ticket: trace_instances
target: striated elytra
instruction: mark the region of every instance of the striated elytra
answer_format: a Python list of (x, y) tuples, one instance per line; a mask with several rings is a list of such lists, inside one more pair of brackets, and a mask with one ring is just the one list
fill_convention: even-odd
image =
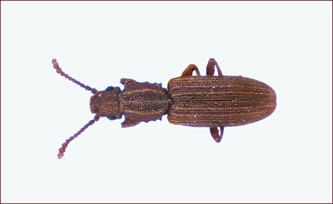
[(274, 90), (265, 84), (261, 82), (252, 79), (239, 76), (210, 76), (202, 77), (192, 76), (173, 79), (169, 80), (168, 89), (174, 102), (168, 114), (168, 119), (170, 123), (196, 127), (205, 127), (236, 126), (248, 124), (262, 119), (268, 116), (275, 110), (276, 104), (276, 96)]
[[(64, 142), (59, 150), (58, 159), (62, 158), (67, 146), (70, 142), (101, 117), (106, 117), (111, 120), (119, 119), (124, 115), (125, 119), (122, 125), (123, 128), (135, 126), (143, 121), (146, 122), (157, 120), (161, 120), (162, 116), (166, 114), (169, 122), (176, 125), (182, 125), (194, 127), (209, 127), (211, 135), (216, 142), (220, 142), (223, 135), (224, 127), (231, 126), (239, 126), (255, 122), (267, 117), (274, 112), (276, 105), (276, 95), (273, 89), (267, 85), (259, 81), (241, 76), (223, 76), (219, 66), (212, 57), (208, 62), (206, 72), (207, 76), (202, 76), (196, 66), (191, 64), (186, 68), (180, 77), (169, 80), (167, 89), (163, 88), (161, 84), (145, 82), (141, 83), (131, 79), (120, 79), (125, 88), (122, 92), (119, 87), (110, 86), (104, 91), (99, 91), (83, 84), (64, 73), (55, 59), (52, 60), (53, 65), (57, 72), (66, 78), (94, 94), (90, 100), (90, 106), (91, 112), (95, 114), (94, 119), (89, 122), (75, 134)], [(218, 76), (213, 76), (215, 67), (218, 72)], [(191, 75), (195, 70), (196, 76)]]

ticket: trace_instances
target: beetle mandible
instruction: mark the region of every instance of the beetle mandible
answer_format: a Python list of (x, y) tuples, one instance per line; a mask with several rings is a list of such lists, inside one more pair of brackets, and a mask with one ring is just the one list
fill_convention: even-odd
[[(94, 118), (91, 120), (75, 134), (64, 142), (59, 150), (58, 159), (62, 158), (67, 147), (70, 142), (101, 117), (106, 117), (111, 120), (119, 119), (124, 115), (125, 119), (122, 125), (123, 128), (135, 126), (141, 122), (160, 120), (162, 116), (166, 114), (169, 122), (176, 125), (182, 125), (196, 127), (209, 127), (211, 135), (216, 142), (220, 142), (223, 135), (224, 127), (231, 126), (239, 126), (255, 122), (267, 117), (274, 112), (276, 105), (276, 95), (273, 89), (267, 85), (259, 81), (241, 76), (223, 76), (220, 68), (217, 62), (212, 57), (208, 62), (206, 70), (206, 76), (202, 76), (195, 65), (191, 64), (185, 69), (180, 77), (169, 80), (167, 89), (156, 83), (152, 84), (148, 82), (140, 83), (131, 79), (121, 79), (121, 83), (125, 86), (122, 92), (119, 87), (114, 87), (110, 86), (103, 91), (99, 91), (83, 84), (63, 72), (56, 59), (52, 60), (53, 66), (59, 74), (78, 85), (93, 93), (90, 99), (90, 106), (91, 112), (95, 114)], [(219, 76), (214, 76), (214, 71), (216, 67)], [(196, 76), (192, 75), (195, 70)]]

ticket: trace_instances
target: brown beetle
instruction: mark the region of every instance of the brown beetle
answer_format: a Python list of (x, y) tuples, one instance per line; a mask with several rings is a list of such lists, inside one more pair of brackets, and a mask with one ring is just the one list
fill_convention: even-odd
[[(212, 136), (216, 142), (220, 142), (222, 138), (224, 127), (229, 126), (237, 126), (252, 123), (262, 119), (270, 115), (276, 109), (276, 95), (273, 89), (267, 85), (256, 80), (239, 76), (223, 76), (221, 71), (216, 61), (212, 58), (208, 61), (206, 75), (208, 76), (201, 76), (199, 70), (194, 64), (190, 64), (184, 71), (180, 77), (169, 80), (168, 85), (168, 89), (162, 88), (161, 84), (156, 83), (152, 84), (147, 82), (141, 83), (131, 79), (120, 79), (125, 88), (122, 92), (119, 87), (109, 87), (104, 91), (99, 91), (83, 84), (72, 78), (63, 72), (54, 58), (52, 61), (53, 65), (57, 72), (69, 80), (90, 91), (94, 94), (90, 100), (90, 106), (91, 112), (96, 114), (93, 120), (92, 120), (66, 141), (59, 150), (58, 159), (62, 158), (66, 148), (70, 142), (101, 117), (106, 117), (112, 120), (119, 119), (124, 115), (125, 119), (122, 124), (122, 128), (135, 126), (143, 121), (161, 120), (162, 115), (168, 114), (168, 121), (173, 124), (197, 127), (209, 127)], [(214, 72), (214, 66), (218, 72), (218, 76), (213, 76)], [(194, 70), (198, 76), (191, 76)]]

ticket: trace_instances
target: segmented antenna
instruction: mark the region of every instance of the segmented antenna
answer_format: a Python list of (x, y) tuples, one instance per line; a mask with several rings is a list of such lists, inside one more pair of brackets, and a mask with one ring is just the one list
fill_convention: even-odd
[(95, 115), (94, 119), (89, 121), (88, 123), (75, 134), (68, 139), (63, 143), (61, 148), (59, 149), (58, 158), (60, 159), (62, 158), (67, 147), (69, 143), (77, 137), (86, 129), (90, 126), (96, 121), (98, 121), (100, 117), (99, 115)]
[[(100, 116), (98, 115), (99, 114), (95, 115), (94, 119), (89, 121), (88, 123), (75, 134), (68, 139), (63, 143), (61, 148), (59, 149), (58, 158), (60, 159), (62, 158), (67, 147), (69, 143), (75, 139), (77, 137), (86, 129), (94, 123), (94, 122), (99, 120)], [(60, 68), (58, 63), (56, 59), (53, 59), (52, 62), (53, 66), (59, 74), (63, 76), (74, 83), (89, 91), (90, 91), (94, 94), (98, 93), (98, 91), (94, 88), (92, 88), (83, 84), (62, 71), (62, 69)]]
[(96, 94), (98, 91), (94, 88), (89, 87), (91, 86), (87, 86), (83, 84), (75, 79), (71, 77), (67, 74), (63, 72), (61, 68), (60, 68), (58, 63), (56, 59), (53, 59), (52, 62), (54, 68), (56, 69), (57, 73), (58, 73), (74, 83), (89, 91), (90, 91), (94, 94)]

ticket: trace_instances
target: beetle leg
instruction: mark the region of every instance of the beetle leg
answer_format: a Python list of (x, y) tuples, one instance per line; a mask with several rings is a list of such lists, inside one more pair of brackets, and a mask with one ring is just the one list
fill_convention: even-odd
[(131, 127), (135, 126), (141, 122), (142, 121), (136, 121), (126, 118), (122, 124), (121, 123), (123, 129), (124, 128)]
[(218, 73), (219, 76), (223, 76), (220, 68), (217, 62), (214, 58), (210, 58), (212, 59), (209, 59), (209, 61), (207, 65), (206, 74), (208, 76), (213, 76), (214, 74), (214, 67), (216, 66)]
[(224, 128), (222, 125), (220, 128), (220, 133), (219, 135), (217, 127), (211, 127), (210, 130), (212, 136), (214, 140), (218, 143), (220, 142), (223, 136)]
[(192, 76), (194, 70), (195, 71), (196, 71), (197, 76), (201, 76), (199, 71), (196, 65), (192, 64), (190, 64), (183, 72), (181, 76), (182, 77), (188, 76)]

